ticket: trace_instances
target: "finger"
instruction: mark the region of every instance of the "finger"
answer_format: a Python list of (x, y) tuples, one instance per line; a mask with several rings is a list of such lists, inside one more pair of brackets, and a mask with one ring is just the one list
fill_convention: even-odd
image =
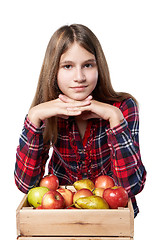
[(67, 111), (80, 111), (80, 108), (78, 107), (67, 107)]
[[(75, 110), (78, 110), (77, 108), (87, 107), (88, 105), (88, 108), (91, 104), (90, 100), (85, 100), (87, 101), (76, 101), (71, 103), (67, 103), (67, 106), (65, 107), (71, 108)], [(78, 109), (80, 110), (82, 109)]]
[(67, 109), (67, 114), (65, 115), (70, 116), (77, 116), (81, 115), (82, 112), (79, 110), (73, 110)]
[(81, 103), (81, 105), (70, 107), (69, 108), (70, 111), (71, 109), (76, 111), (80, 110), (81, 112), (90, 111), (91, 111), (90, 106), (89, 104), (85, 104)]
[(69, 103), (75, 101), (71, 99), (65, 95), (61, 94), (60, 93), (59, 98), (60, 100), (66, 103)]
[(93, 99), (92, 95), (90, 95), (84, 100), (92, 100)]

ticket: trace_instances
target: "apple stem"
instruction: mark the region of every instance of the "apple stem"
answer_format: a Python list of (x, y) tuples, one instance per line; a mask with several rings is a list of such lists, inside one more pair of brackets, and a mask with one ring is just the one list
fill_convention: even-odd
[(74, 206), (74, 204), (72, 204), (67, 207), (66, 208), (66, 209), (70, 207)]
[(93, 194), (93, 192), (95, 189), (94, 187), (91, 191)]

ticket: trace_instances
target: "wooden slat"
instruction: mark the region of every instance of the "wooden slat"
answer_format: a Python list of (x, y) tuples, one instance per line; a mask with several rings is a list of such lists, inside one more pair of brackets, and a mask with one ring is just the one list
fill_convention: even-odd
[(61, 209), (53, 210), (20, 210), (20, 222), (19, 226), (21, 235), (29, 236), (33, 236), (37, 235), (44, 236), (54, 235), (61, 236), (84, 236), (88, 235), (99, 236), (130, 236), (130, 212), (128, 208), (121, 210), (103, 210), (99, 209), (93, 210), (82, 209), (70, 210)]

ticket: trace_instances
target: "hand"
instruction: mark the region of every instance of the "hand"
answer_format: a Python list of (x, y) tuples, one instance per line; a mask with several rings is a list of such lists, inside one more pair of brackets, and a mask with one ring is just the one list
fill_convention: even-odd
[(91, 104), (90, 100), (92, 99), (90, 98), (86, 98), (85, 100), (81, 101), (70, 100), (65, 102), (66, 101), (63, 101), (59, 98), (57, 98), (57, 99), (43, 103), (37, 105), (29, 110), (28, 117), (32, 123), (36, 125), (38, 128), (40, 125), (41, 121), (54, 116), (62, 117), (66, 119), (70, 116), (77, 116), (81, 114), (81, 107), (83, 107)]
[[(84, 121), (85, 120), (93, 118), (101, 118), (105, 120), (109, 120), (110, 124), (111, 129), (112, 128), (119, 124), (123, 121), (123, 115), (119, 108), (116, 107), (112, 105), (96, 101), (97, 100), (92, 100), (92, 98), (91, 96), (87, 97), (90, 99), (91, 103), (91, 104), (83, 106), (80, 106), (78, 107), (81, 112), (81, 117)], [(66, 96), (61, 94), (59, 97), (61, 100), (67, 103), (75, 100), (70, 99)], [(72, 111), (74, 108), (73, 106)]]
[(86, 114), (82, 115), (82, 118), (85, 120), (92, 118), (101, 118), (105, 120), (108, 120), (110, 124), (111, 129), (112, 128), (118, 125), (122, 122), (124, 118), (122, 113), (120, 109), (112, 105), (105, 103), (100, 102), (93, 100), (92, 101), (90, 106), (83, 107), (83, 109), (90, 109), (90, 112), (86, 112)]

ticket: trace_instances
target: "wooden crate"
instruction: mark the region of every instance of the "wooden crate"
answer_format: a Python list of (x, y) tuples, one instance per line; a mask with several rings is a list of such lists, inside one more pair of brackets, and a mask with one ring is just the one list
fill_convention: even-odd
[[(18, 207), (16, 212), (17, 224), (17, 235), (18, 240), (92, 240), (133, 240), (134, 230), (134, 215), (131, 201), (130, 199), (128, 203), (128, 207), (124, 208), (114, 209), (62, 209), (49, 209), (51, 210), (44, 209), (40, 210), (36, 210), (29, 206), (27, 200), (27, 196), (26, 194)], [(72, 189), (73, 191), (72, 187), (66, 187)]]

